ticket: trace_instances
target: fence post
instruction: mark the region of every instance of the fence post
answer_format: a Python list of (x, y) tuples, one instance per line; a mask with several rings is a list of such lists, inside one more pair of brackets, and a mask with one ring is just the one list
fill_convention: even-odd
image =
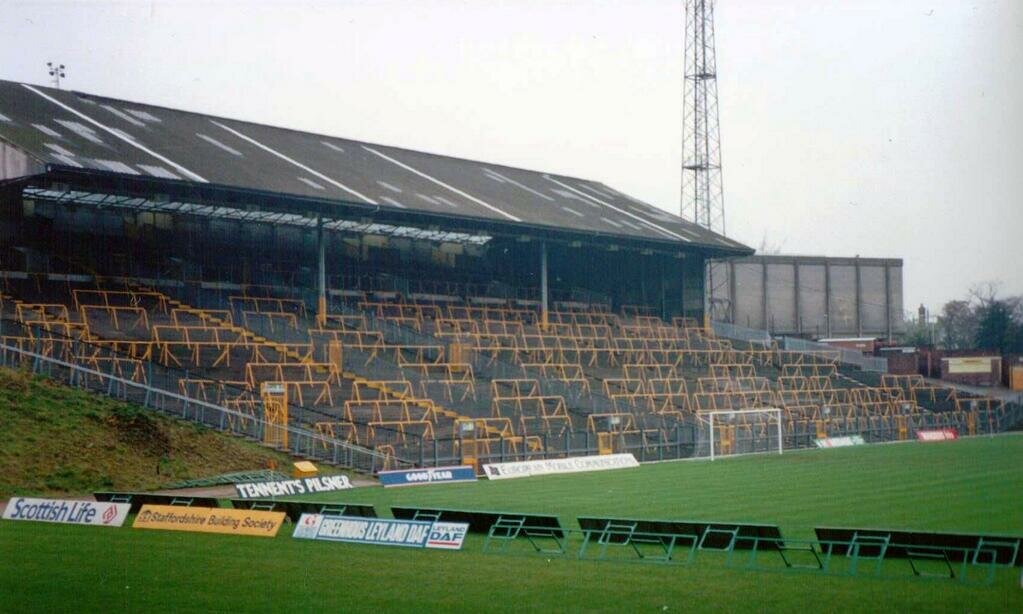
[(151, 388), (153, 384), (153, 376), (152, 359), (147, 362), (147, 382), (146, 390), (143, 402), (144, 407), (148, 408), (149, 404), (150, 396), (151, 392)]
[(114, 388), (114, 372), (116, 365), (116, 361), (112, 359), (110, 369), (110, 374), (109, 372), (108, 377), (107, 396), (113, 396), (112, 392)]
[[(75, 381), (77, 373), (77, 370), (73, 368), (69, 369), (68, 384), (71, 388), (75, 386)], [(79, 345), (77, 340), (73, 340), (71, 344), (71, 358), (72, 360), (79, 355), (78, 354)]]
[[(190, 396), (186, 394), (187, 395), (182, 395), (186, 398), (183, 404), (182, 415), (183, 416), (187, 413), (188, 405)], [(185, 375), (184, 379), (186, 380), (190, 379), (189, 370), (185, 368)]]
[(40, 340), (39, 338), (36, 338), (33, 348), (34, 348), (34, 352), (37, 356), (33, 360), (33, 366), (32, 371), (34, 374), (38, 374), (41, 365), (41, 361), (39, 357), (41, 355)]

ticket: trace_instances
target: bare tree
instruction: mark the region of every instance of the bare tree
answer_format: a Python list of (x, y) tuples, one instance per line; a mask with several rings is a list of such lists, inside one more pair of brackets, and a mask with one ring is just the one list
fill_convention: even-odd
[[(1023, 296), (1000, 298), (999, 293), (1002, 283), (998, 281), (987, 281), (972, 285), (966, 299), (948, 301), (937, 318), (938, 346), (954, 350), (982, 347), (1007, 351), (1011, 348), (1023, 347)], [(925, 327), (918, 330), (907, 330), (907, 341), (923, 342)]]
[(969, 291), (969, 301), (975, 304), (979, 307), (987, 307), (998, 300), (998, 295), (1001, 285), (1001, 281), (987, 281), (972, 285)]
[(757, 254), (762, 255), (781, 255), (784, 244), (784, 240), (779, 244), (773, 244), (769, 243), (768, 237), (765, 231), (757, 251)]
[(963, 300), (948, 301), (943, 307), (941, 315), (938, 316), (938, 324), (942, 334), (942, 345), (948, 349), (969, 349), (973, 347), (978, 327), (978, 319), (976, 311), (969, 301)]

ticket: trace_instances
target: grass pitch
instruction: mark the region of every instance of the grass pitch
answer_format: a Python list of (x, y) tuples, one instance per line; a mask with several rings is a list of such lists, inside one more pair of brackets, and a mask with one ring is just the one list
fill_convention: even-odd
[(782, 455), (760, 455), (735, 458), (650, 464), (634, 469), (460, 484), (366, 489), (298, 497), (375, 504), (380, 514), (390, 505), (414, 505), (556, 514), (570, 526), (581, 515), (777, 523), (789, 538), (812, 538), (814, 525), (857, 526), (946, 531), (978, 531), (992, 533), (1023, 533), (1023, 435), (926, 444), (910, 443), (787, 452)]
[[(287, 528), (275, 539), (0, 522), (0, 602), (17, 610), (49, 610), (72, 603), (84, 609), (277, 610), (517, 610), (696, 611), (775, 610), (811, 607), (824, 610), (1023, 611), (1018, 569), (1000, 571), (993, 586), (966, 586), (945, 580), (834, 577), (728, 569), (710, 559), (684, 567), (481, 553), (481, 539), (473, 537), (456, 553), (292, 540)], [(575, 526), (575, 516), (586, 514), (659, 518), (777, 522), (789, 538), (811, 538), (814, 525), (824, 524), (1017, 534), (1023, 532), (1023, 436), (1007, 436), (945, 443), (884, 445), (696, 462), (667, 463), (611, 472), (385, 490), (370, 488), (322, 496), (341, 501), (374, 503), (383, 515), (391, 503), (560, 514), (564, 525)]]

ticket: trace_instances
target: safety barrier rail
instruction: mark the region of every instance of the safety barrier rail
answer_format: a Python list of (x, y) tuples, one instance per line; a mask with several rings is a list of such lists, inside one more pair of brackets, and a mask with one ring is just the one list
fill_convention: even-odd
[(881, 373), (887, 373), (887, 359), (865, 355), (857, 351), (851, 350), (791, 337), (783, 337), (783, 346), (785, 350), (804, 352), (837, 352), (839, 362), (857, 366), (866, 371), (873, 371)]
[(148, 384), (51, 357), (16, 346), (0, 344), (0, 366), (14, 368), (29, 367), (33, 373), (61, 381), (71, 386), (92, 389), (179, 418), (261, 442), (268, 428), (285, 429), (288, 433), (286, 453), (370, 472), (378, 471), (388, 464), (394, 464), (395, 460), (382, 453), (324, 437), (311, 431), (291, 425), (285, 426), (267, 424), (261, 417), (250, 415), (153, 386)]

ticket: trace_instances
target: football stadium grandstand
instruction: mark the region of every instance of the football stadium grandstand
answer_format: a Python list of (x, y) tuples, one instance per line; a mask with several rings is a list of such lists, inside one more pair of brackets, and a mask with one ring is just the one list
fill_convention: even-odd
[(923, 429), (955, 428), (964, 434), (998, 433), (1017, 421), (1001, 401), (932, 385), (917, 376), (894, 376), (848, 364), (836, 349), (786, 350), (771, 340), (712, 326), (705, 314), (705, 261), (753, 254), (751, 249), (593, 181), (366, 143), (14, 82), (0, 83), (0, 364), (23, 365), (69, 382), (247, 437), (300, 456), (371, 472), (394, 468), (630, 452), (641, 460), (768, 451), (783, 447), (811, 447), (817, 439), (858, 434), (869, 442), (903, 440)]

